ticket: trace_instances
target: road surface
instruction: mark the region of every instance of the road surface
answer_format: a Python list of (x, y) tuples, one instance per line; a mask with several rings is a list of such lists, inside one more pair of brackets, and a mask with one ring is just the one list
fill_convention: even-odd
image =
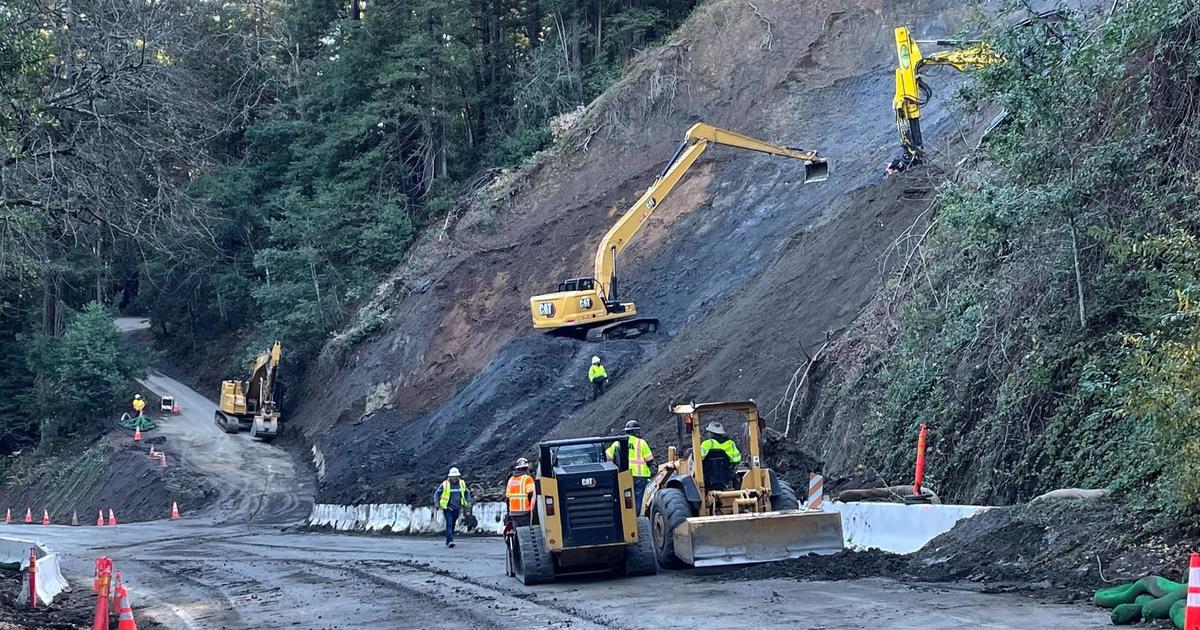
[(619, 628), (703, 627), (849, 629), (1057, 628), (1067, 630), (1107, 626), (1106, 613), (1082, 606), (1049, 604), (1016, 595), (982, 595), (966, 585), (908, 585), (880, 578), (831, 582), (776, 580), (724, 582), (719, 571), (663, 572), (657, 576), (614, 580), (578, 579), (527, 589), (504, 575), (503, 547), (497, 538), (467, 538), (450, 550), (437, 539), (306, 532), (299, 525), (312, 503), (314, 484), (311, 468), (285, 449), (222, 433), (213, 422), (213, 403), (162, 374), (150, 373), (144, 384), (153, 391), (172, 393), (181, 404), (182, 415), (161, 425), (170, 447), (184, 452), (177, 464), (195, 470), (222, 490), (215, 504), (184, 519), (104, 527), (5, 525), (0, 532), (39, 539), (64, 556), (64, 569), (77, 588), (88, 588), (96, 556), (110, 555), (129, 586), (134, 611), (173, 628)]

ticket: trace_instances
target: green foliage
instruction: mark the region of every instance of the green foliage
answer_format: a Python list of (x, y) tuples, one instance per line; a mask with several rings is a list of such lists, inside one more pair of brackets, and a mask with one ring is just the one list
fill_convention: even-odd
[(970, 106), (997, 103), (1009, 112), (1007, 124), (988, 139), (987, 162), (965, 168), (940, 196), (940, 212), (924, 246), (928, 263), (907, 278), (901, 332), (879, 367), (882, 389), (867, 429), (868, 442), (889, 475), (906, 475), (911, 453), (895, 446), (914, 442), (917, 423), (929, 423), (933, 440), (929, 474), (944, 497), (954, 500), (1010, 502), (1062, 485), (1115, 487), (1140, 506), (1179, 516), (1200, 503), (1200, 371), (1200, 313), (1194, 301), (1200, 264), (1196, 249), (1200, 219), (1196, 207), (1200, 112), (1188, 106), (1200, 93), (1199, 7), (1179, 0), (1152, 0), (1128, 6), (1103, 24), (1083, 24), (1080, 18), (988, 34), (988, 39), (1010, 62), (983, 71), (964, 92)]
[(120, 334), (113, 324), (113, 312), (93, 301), (70, 319), (62, 336), (55, 338), (43, 337), (31, 343), (29, 362), (39, 382), (36, 387), (38, 395), (27, 411), (42, 419), (40, 439), (44, 443), (72, 436), (82, 431), (95, 430), (111, 422), (113, 413), (126, 399), (130, 382), (136, 371), (135, 359), (128, 355), (121, 341)]

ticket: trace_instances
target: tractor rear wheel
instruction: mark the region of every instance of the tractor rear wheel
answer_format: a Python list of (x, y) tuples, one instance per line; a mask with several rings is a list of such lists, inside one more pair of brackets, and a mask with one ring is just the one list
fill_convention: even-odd
[(795, 491), (787, 482), (780, 479), (779, 484), (781, 492), (777, 495), (771, 496), (771, 506), (773, 511), (792, 510), (798, 510), (800, 507), (800, 503)]
[(636, 544), (627, 546), (624, 570), (625, 575), (632, 576), (652, 575), (656, 574), (658, 569), (650, 519), (645, 517), (637, 517), (638, 540)]

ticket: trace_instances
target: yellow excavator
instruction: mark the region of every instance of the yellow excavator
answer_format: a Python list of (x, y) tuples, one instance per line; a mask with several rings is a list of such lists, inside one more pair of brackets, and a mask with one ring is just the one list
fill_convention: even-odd
[(534, 296), (529, 300), (534, 329), (585, 337), (590, 341), (635, 336), (657, 330), (658, 319), (639, 317), (635, 303), (619, 301), (618, 296), (617, 257), (658, 208), (704, 151), (712, 145), (722, 145), (802, 160), (805, 168), (805, 183), (819, 182), (828, 178), (828, 163), (814, 151), (777, 146), (703, 123), (697, 123), (687, 131), (685, 139), (665, 169), (640, 198), (621, 217), (602, 239), (596, 252), (593, 276), (572, 278), (559, 283), (555, 292)]
[(269, 350), (259, 354), (252, 363), (249, 377), (245, 380), (226, 380), (222, 382), (219, 404), (215, 413), (215, 423), (226, 433), (236, 433), (242, 429), (248, 429), (252, 437), (266, 442), (275, 438), (279, 433), (281, 417), (282, 386), (277, 382), (281, 357), (281, 344), (277, 340)]
[[(679, 435), (688, 438), (691, 446), (684, 454), (669, 446), (666, 463), (660, 465), (656, 475), (649, 483), (640, 509), (649, 519), (655, 554), (660, 565), (667, 568), (700, 567), (782, 560), (814, 553), (831, 555), (844, 549), (841, 513), (804, 508), (793, 489), (778, 474), (763, 465), (759, 440), (765, 425), (753, 400), (674, 405)], [(738, 416), (745, 425), (747, 452), (735, 463), (722, 448), (703, 449), (701, 430), (725, 432), (720, 422), (702, 426), (705, 417)]]
[[(930, 67), (948, 67), (960, 72), (980, 69), (1007, 62), (1005, 58), (985, 41), (940, 39), (934, 40), (913, 40), (906, 26), (894, 28), (898, 63), (895, 73), (895, 91), (893, 101), (895, 120), (902, 147), (904, 152), (887, 166), (885, 175), (903, 171), (924, 161), (923, 141), (920, 124), (921, 110), (931, 99), (933, 91), (925, 81), (922, 71)], [(1033, 24), (1043, 24), (1058, 37), (1063, 36), (1053, 29), (1052, 22), (1066, 18), (1060, 10), (1047, 10), (1013, 24), (1010, 28), (1020, 28)], [(924, 56), (917, 44), (928, 44), (951, 48)], [(1003, 120), (1007, 114), (1003, 111), (990, 124), (984, 135)]]

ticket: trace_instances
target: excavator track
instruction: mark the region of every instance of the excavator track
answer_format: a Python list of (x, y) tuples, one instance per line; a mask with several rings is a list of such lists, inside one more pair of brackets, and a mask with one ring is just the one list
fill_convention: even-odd
[(586, 340), (593, 342), (608, 341), (617, 339), (637, 337), (643, 335), (657, 332), (659, 320), (655, 318), (635, 318), (587, 329)]

